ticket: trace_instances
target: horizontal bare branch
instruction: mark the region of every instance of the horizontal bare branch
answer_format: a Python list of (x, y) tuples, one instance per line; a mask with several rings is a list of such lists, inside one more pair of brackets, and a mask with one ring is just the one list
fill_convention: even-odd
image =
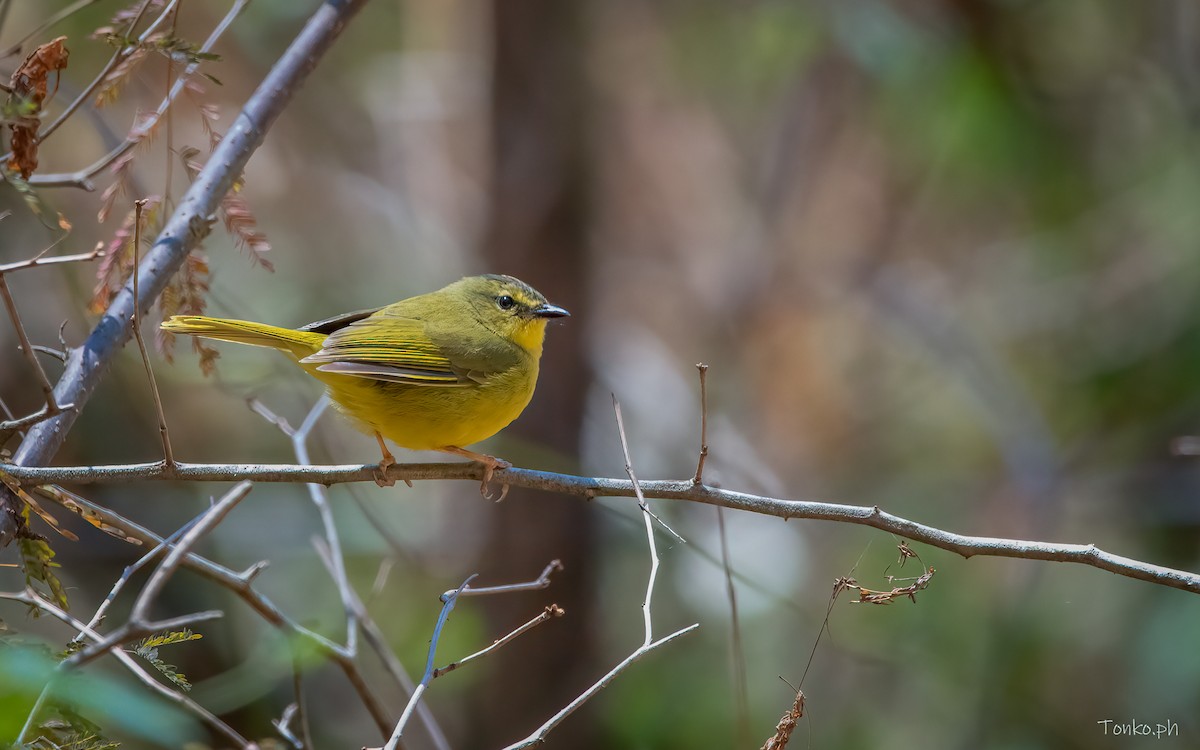
[[(1069, 544), (962, 535), (906, 519), (872, 506), (775, 498), (693, 484), (691, 480), (639, 481), (644, 497), (696, 502), (782, 518), (822, 520), (865, 525), (968, 557), (979, 555), (1083, 564), (1128, 577), (1200, 594), (1200, 574), (1163, 567), (1106, 552), (1090, 544)], [(0, 463), (0, 470), (25, 484), (75, 483), (80, 484), (126, 482), (136, 480), (178, 479), (196, 481), (308, 482), (329, 485), (351, 482), (376, 482), (378, 465), (178, 464), (170, 477), (160, 462), (109, 466), (29, 467)], [(494, 481), (512, 486), (586, 497), (635, 497), (633, 483), (626, 479), (587, 477), (515, 468), (495, 472)], [(473, 463), (392, 464), (385, 474), (396, 481), (446, 480), (483, 481), (483, 467)]]

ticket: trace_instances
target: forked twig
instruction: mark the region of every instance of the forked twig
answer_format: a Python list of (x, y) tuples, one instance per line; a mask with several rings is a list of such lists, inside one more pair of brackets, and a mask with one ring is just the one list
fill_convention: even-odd
[[(687, 543), (685, 539), (648, 508), (643, 495), (640, 490), (640, 486), (633, 472), (629, 457), (620, 405), (614, 394), (612, 398), (617, 423), (626, 462), (625, 467), (640, 508), (646, 516), (659, 524), (665, 530), (681, 543)], [(652, 543), (652, 554), (657, 555)]]
[[(390, 647), (385, 636), (368, 613), (365, 605), (355, 592), (351, 589), (351, 602), (353, 606), (365, 640), (379, 657), (384, 668), (393, 678), (405, 695), (411, 696), (416, 689), (416, 685)], [(450, 750), (450, 743), (426, 703), (420, 703), (415, 710), (430, 737), (432, 743), (437, 750)], [(313, 542), (319, 556), (329, 572), (333, 576), (332, 563), (328, 548), (320, 538), (314, 538)]]
[(649, 510), (639, 482), (634, 472), (626, 436), (620, 405), (614, 394), (613, 399), (614, 411), (624, 458), (626, 471), (632, 483), (644, 519), (651, 562), (651, 566), (647, 584), (647, 588), (642, 607), (644, 623), (644, 635), (643, 648), (653, 641), (652, 630), (651, 604), (660, 560), (656, 546), (651, 519), (653, 514)]
[(150, 607), (159, 596), (168, 581), (200, 539), (219, 523), (252, 489), (252, 483), (243, 482), (233, 488), (215, 503), (182, 537), (172, 548), (136, 598), (127, 622), (121, 627), (100, 641), (68, 657), (65, 661), (75, 665), (81, 665), (122, 644), (160, 630), (167, 630), (200, 621), (223, 616), (221, 611), (207, 611), (161, 621), (151, 621), (148, 616)]
[[(564, 569), (560, 560), (554, 559), (547, 564), (538, 577), (531, 581), (513, 584), (508, 584), (485, 587), (472, 587), (468, 584), (457, 593), (461, 597), (494, 595), (528, 591), (540, 590), (548, 588), (551, 582), (550, 575), (554, 572), (560, 572)], [(449, 591), (443, 595), (449, 595)]]
[(533, 618), (507, 634), (496, 640), (490, 645), (459, 660), (442, 667), (433, 670), (432, 677), (436, 678), (462, 667), (477, 659), (492, 653), (526, 632), (554, 617), (562, 617), (566, 612), (556, 604), (550, 604), (543, 611)]
[(397, 750), (405, 727), (433, 678), (434, 664), (436, 649), (442, 631), (462, 591), (477, 574), (472, 574), (457, 589), (443, 594), (440, 598), (443, 604), (435, 626), (428, 650), (426, 668), (422, 678), (414, 689), (383, 750)]
[[(88, 628), (97, 628), (103, 621), (107, 611), (118, 595), (134, 574), (162, 552), (176, 543), (179, 538), (194, 526), (208, 510), (197, 516), (179, 528), (133, 563), (125, 568), (105, 599), (98, 607), (87, 625)], [(71, 643), (81, 643), (85, 634), (81, 631)]]
[[(405, 693), (411, 696), (416, 687), (403, 667), (386, 646), (386, 639), (370, 619), (363, 604), (350, 584), (345, 568), (344, 560), (326, 486), (308, 482), (307, 487), (310, 497), (320, 516), (325, 536), (314, 540), (314, 544), (338, 590), (346, 619), (346, 644), (342, 648), (352, 659), (358, 656), (358, 636), (360, 628), (368, 642), (381, 658), (385, 667)], [(308, 441), (318, 421), (331, 402), (327, 395), (323, 395), (312, 407), (299, 428), (292, 428), (288, 421), (257, 400), (249, 400), (250, 408), (289, 437), (298, 461), (305, 464), (310, 462)], [(423, 704), (418, 707), (418, 714), (437, 750), (449, 750), (449, 743), (429, 708)], [(307, 719), (297, 678), (296, 702), (301, 728), (307, 728)]]
[[(338, 590), (346, 619), (346, 648), (353, 653), (357, 652), (358, 622), (351, 602), (352, 592), (346, 572), (340, 541), (325, 486), (313, 483), (306, 484), (310, 498), (320, 517), (325, 535), (325, 543), (329, 546), (331, 562), (331, 574)], [(290, 436), (296, 458), (302, 464), (310, 463), (307, 441), (318, 420), (331, 403), (328, 395), (322, 395), (310, 410), (302, 424)]]
[(504, 750), (520, 750), (542, 744), (548, 734), (570, 715), (610, 683), (630, 665), (652, 651), (699, 627), (698, 623), (676, 631), (656, 641), (652, 637), (651, 603), (659, 562), (653, 531), (652, 516), (646, 504), (640, 483), (633, 471), (619, 403), (614, 395), (613, 404), (627, 470), (642, 511), (651, 559), (651, 568), (648, 578), (646, 595), (642, 607), (644, 618), (644, 640), (640, 646), (566, 706), (552, 716), (532, 733), (522, 740), (508, 746)]
[(551, 605), (540, 614), (494, 642), (489, 646), (443, 668), (434, 668), (436, 648), (449, 615), (459, 599), (465, 596), (495, 595), (546, 588), (550, 582), (550, 573), (563, 568), (560, 560), (552, 560), (537, 578), (529, 582), (470, 589), (469, 584), (478, 574), (470, 576), (458, 588), (444, 592), (440, 597), (443, 606), (431, 637), (425, 672), (414, 690), (387, 743), (383, 746), (382, 750), (396, 750), (414, 710), (424, 707), (420, 700), (432, 680), (469, 662), (491, 653), (554, 616), (561, 616), (565, 611), (555, 605)]

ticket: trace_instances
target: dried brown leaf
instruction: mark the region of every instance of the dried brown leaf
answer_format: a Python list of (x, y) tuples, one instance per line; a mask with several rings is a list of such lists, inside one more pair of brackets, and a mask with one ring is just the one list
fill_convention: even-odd
[(131, 170), (135, 154), (134, 150), (130, 150), (115, 160), (109, 168), (110, 173), (114, 176), (114, 180), (103, 192), (101, 196), (101, 206), (97, 215), (98, 222), (103, 223), (107, 220), (118, 196), (126, 194), (128, 183), (131, 176)]
[(73, 533), (63, 528), (54, 516), (50, 514), (29, 494), (22, 488), (17, 480), (0, 471), (0, 481), (14, 494), (21, 498), (29, 509), (43, 520), (49, 526), (64, 537), (72, 541), (78, 541), (78, 537)]
[[(58, 73), (67, 67), (69, 52), (65, 45), (67, 37), (61, 36), (37, 47), (13, 73), (10, 80), (11, 93), (8, 100), (9, 107), (15, 107), (21, 102), (21, 109), (30, 112), (10, 124), (11, 131), (10, 148), (12, 155), (8, 161), (8, 168), (26, 180), (38, 167), (38, 143), (37, 133), (40, 123), (40, 115), (48, 95), (53, 96), (49, 89), (49, 77), (51, 73)], [(56, 74), (55, 87), (57, 91), (58, 78)]]
[(48, 80), (50, 73), (62, 71), (68, 65), (69, 51), (65, 46), (66, 36), (61, 36), (37, 47), (14, 72), (11, 77), (10, 84), (14, 94), (21, 97), (30, 97), (35, 104), (41, 105), (49, 92)]
[[(257, 228), (257, 220), (244, 198), (239, 195), (244, 186), (244, 178), (239, 176), (230, 190), (223, 198), (219, 206), (219, 212), (228, 233), (234, 238), (236, 247), (246, 252), (252, 261), (269, 271), (274, 271), (274, 266), (265, 256), (272, 248), (265, 234)], [(190, 179), (194, 179), (203, 166), (197, 159), (200, 151), (194, 147), (181, 148), (179, 154), (185, 170)]]
[(187, 79), (184, 90), (190, 100), (199, 112), (201, 117), (200, 121), (201, 127), (208, 141), (210, 153), (221, 140), (222, 134), (214, 129), (214, 123), (218, 122), (221, 115), (219, 106), (215, 103), (205, 102), (202, 98), (206, 92), (206, 88), (195, 79)]
[(99, 515), (77, 501), (78, 496), (58, 487), (48, 485), (36, 488), (36, 492), (47, 497), (68, 510), (78, 515), (90, 524), (109, 535), (135, 545), (142, 545), (141, 540), (129, 536), (120, 529), (110, 525)]
[(220, 210), (226, 229), (233, 237), (238, 248), (246, 251), (251, 259), (268, 271), (274, 271), (273, 265), (266, 257), (266, 253), (270, 251), (271, 246), (265, 234), (257, 229), (257, 220), (245, 200), (238, 194), (236, 185), (221, 201)]

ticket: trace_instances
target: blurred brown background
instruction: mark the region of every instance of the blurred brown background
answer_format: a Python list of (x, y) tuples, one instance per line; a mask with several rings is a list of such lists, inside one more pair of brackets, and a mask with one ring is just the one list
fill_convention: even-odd
[[(295, 325), (436, 288), (469, 272), (507, 272), (527, 279), (574, 316), (550, 329), (539, 391), (524, 417), (484, 448), (521, 466), (608, 476), (624, 473), (609, 393), (621, 399), (639, 477), (691, 476), (701, 420), (694, 362), (709, 363), (710, 479), (734, 490), (871, 505), (954, 532), (1085, 543), (1162, 565), (1196, 570), (1199, 512), (1195, 463), (1170, 455), (1170, 440), (1200, 429), (1200, 143), (1200, 8), (1189, 2), (1015, 1), (607, 2), (409, 2), (373, 2), (350, 26), (250, 162), (244, 194), (273, 245), (274, 275), (253, 267), (222, 232), (210, 237), (211, 313)], [(957, 556), (913, 545), (938, 574), (919, 599), (882, 608), (838, 602), (803, 685), (809, 706), (794, 747), (1128, 748), (1128, 739), (1104, 735), (1103, 719), (1179, 722), (1174, 748), (1200, 744), (1200, 652), (1194, 646), (1200, 599), (1078, 566)], [(568, 566), (548, 591), (460, 603), (438, 648), (441, 663), (478, 649), (555, 601), (568, 611), (483, 662), (435, 681), (427, 699), (456, 748), (500, 747), (527, 734), (640, 643), (647, 554), (635, 504), (515, 492), (495, 506), (465, 483), (422, 483), (413, 488), (337, 487), (332, 492), (353, 581), (409, 669), (419, 675), (441, 593), (476, 572), (483, 584), (532, 579), (552, 557)], [(750, 735), (739, 734), (730, 657), (730, 620), (713, 508), (657, 502), (653, 506), (689, 543), (664, 538), (655, 619), (659, 634), (699, 621), (701, 630), (638, 663), (549, 737), (549, 748), (757, 748), (772, 732), (808, 662), (836, 576), (884, 589), (897, 540), (869, 529), (727, 514), (748, 674)], [(320, 389), (270, 352), (222, 345), (219, 376), (204, 379), (185, 350), (174, 367), (154, 361), (177, 456), (190, 461), (291, 462), (289, 442), (243, 403), (253, 395), (298, 425)], [(228, 615), (168, 655), (196, 683), (192, 696), (255, 738), (291, 699), (290, 663), (278, 635), (218, 588), (182, 572), (158, 615), (216, 606)], [(300, 621), (340, 639), (338, 595), (309, 544), (318, 521), (302, 487), (259, 486), (202, 548), (233, 569), (269, 558), (260, 586)], [(159, 457), (153, 407), (135, 349), (120, 358), (56, 459), (63, 464), (147, 461)], [(221, 104), (223, 129), (316, 4), (256, 0), (219, 46), (207, 99)], [(113, 107), (81, 113), (43, 149), (41, 172), (71, 171), (94, 160), (163, 96), (165, 67), (149, 62)], [(79, 343), (95, 319), (86, 313), (94, 267), (25, 271), (14, 291), (34, 341)], [(88, 615), (137, 551), (79, 525), (80, 543), (52, 538), (76, 614)], [(317, 660), (306, 678), (318, 747), (359, 747), (378, 738), (340, 673)], [(168, 534), (224, 487), (158, 483), (90, 488), (88, 496)], [(64, 104), (98, 72), (110, 49), (85, 37), (118, 7), (101, 1), (46, 34), (68, 34), (71, 60), (56, 101)], [(43, 194), (75, 227), (58, 252), (81, 252), (110, 237), (119, 218), (97, 226), (98, 194), (60, 188)], [(0, 191), (0, 263), (33, 256), (50, 237), (9, 188)], [(0, 328), (0, 396), (17, 414), (36, 410), (40, 399), (6, 321)], [(375, 445), (332, 416), (323, 420), (316, 460), (374, 461)], [(12, 0), (0, 40), (5, 48), (63, 3)], [(135, 191), (164, 191), (163, 137), (138, 154)], [(184, 2), (178, 33), (200, 40), (229, 4)], [(205, 146), (194, 105), (182, 100), (173, 114), (173, 146)], [(71, 635), (4, 604), (0, 618), (59, 646)], [(381, 591), (371, 591), (383, 559), (395, 561)], [(19, 589), (20, 573), (0, 568), (0, 588)], [(0, 59), (5, 78), (21, 59)]]

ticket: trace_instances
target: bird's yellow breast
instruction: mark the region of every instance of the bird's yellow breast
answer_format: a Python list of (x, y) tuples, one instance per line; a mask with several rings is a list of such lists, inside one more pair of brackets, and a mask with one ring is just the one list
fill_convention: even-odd
[(516, 419), (531, 400), (538, 374), (538, 362), (534, 361), (490, 375), (484, 382), (458, 386), (427, 386), (380, 381), (318, 371), (315, 367), (304, 366), (305, 370), (325, 384), (338, 408), (353, 419), (359, 428), (367, 432), (376, 432), (401, 447), (416, 450), (431, 450), (451, 446), (464, 447), (491, 437)]

